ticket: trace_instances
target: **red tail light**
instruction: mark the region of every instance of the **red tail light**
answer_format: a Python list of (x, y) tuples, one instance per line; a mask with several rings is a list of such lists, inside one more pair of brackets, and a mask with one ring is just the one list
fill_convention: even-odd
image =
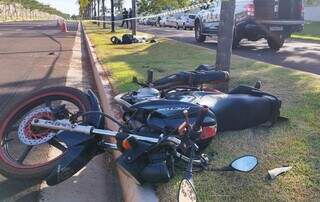
[(202, 127), (202, 131), (200, 137), (201, 140), (209, 139), (214, 137), (217, 133), (217, 128), (215, 124), (214, 126), (204, 127)]
[(245, 6), (245, 10), (248, 16), (255, 16), (255, 8), (254, 4), (248, 4)]
[(299, 8), (298, 8), (302, 18), (303, 16), (304, 18), (304, 6), (302, 2), (301, 3), (299, 6)]

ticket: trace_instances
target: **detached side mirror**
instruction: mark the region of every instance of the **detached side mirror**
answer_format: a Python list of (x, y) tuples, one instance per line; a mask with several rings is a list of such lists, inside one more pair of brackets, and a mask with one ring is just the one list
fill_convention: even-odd
[(183, 179), (180, 184), (180, 186), (178, 196), (178, 202), (196, 202), (197, 200), (196, 192), (194, 187), (192, 183), (192, 182), (187, 179)]
[(230, 164), (230, 168), (231, 168), (237, 171), (244, 172), (249, 172), (251, 171), (257, 166), (258, 162), (257, 158), (255, 156), (247, 155), (242, 157), (241, 157), (235, 160)]

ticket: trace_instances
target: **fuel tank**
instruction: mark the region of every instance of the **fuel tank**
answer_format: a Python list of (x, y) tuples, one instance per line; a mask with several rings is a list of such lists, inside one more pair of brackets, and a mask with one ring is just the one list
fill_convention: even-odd
[[(139, 121), (145, 124), (149, 129), (148, 134), (154, 136), (158, 136), (162, 134), (167, 135), (169, 134), (174, 135), (178, 135), (178, 129), (185, 120), (183, 111), (188, 110), (189, 123), (194, 124), (198, 117), (201, 110), (202, 110), (202, 106), (195, 104), (173, 100), (153, 100), (155, 101), (150, 101), (142, 102), (134, 105), (129, 109), (136, 112), (135, 119), (139, 119)], [(209, 110), (203, 121), (200, 131), (195, 133), (191, 138), (195, 141), (201, 150), (207, 147), (211, 141), (216, 134), (217, 128), (216, 115)]]

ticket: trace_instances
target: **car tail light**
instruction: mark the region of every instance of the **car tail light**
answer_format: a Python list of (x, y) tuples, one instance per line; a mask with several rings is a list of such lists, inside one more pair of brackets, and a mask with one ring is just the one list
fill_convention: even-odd
[(200, 137), (201, 140), (209, 139), (214, 137), (215, 135), (216, 137), (217, 132), (217, 128), (215, 124), (214, 126), (212, 126), (202, 127), (202, 131)]
[(254, 4), (248, 4), (245, 6), (245, 10), (248, 16), (255, 16), (255, 8)]
[(302, 1), (300, 5), (299, 3), (299, 8), (298, 8), (302, 18), (303, 16), (304, 18), (304, 6)]

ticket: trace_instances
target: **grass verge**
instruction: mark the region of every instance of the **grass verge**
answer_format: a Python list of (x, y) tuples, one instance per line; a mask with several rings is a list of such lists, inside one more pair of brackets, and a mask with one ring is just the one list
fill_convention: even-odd
[(307, 22), (304, 27), (304, 28), (303, 32), (299, 33), (294, 33), (296, 34), (291, 35), (291, 38), (307, 40), (320, 41), (320, 22)]
[[(259, 127), (236, 132), (228, 132), (220, 134), (214, 140), (206, 152), (213, 157), (212, 164), (217, 167), (226, 165), (235, 157), (249, 153), (258, 156), (260, 164), (255, 171), (249, 174), (235, 173), (204, 172), (195, 174), (194, 180), (200, 201), (317, 201), (320, 197), (320, 109), (320, 76), (288, 69), (243, 58), (233, 56), (232, 61), (231, 73), (232, 77), (230, 85), (234, 87), (240, 84), (254, 84), (256, 80), (261, 80), (264, 84), (263, 89), (280, 97), (283, 101), (282, 115), (291, 118), (289, 123), (277, 124), (271, 128)], [(111, 33), (107, 30), (103, 30), (91, 24), (86, 24), (87, 33), (94, 44), (99, 58), (110, 73), (111, 82), (117, 90), (121, 92), (138, 88), (130, 82), (133, 75), (143, 78), (148, 68), (154, 69), (158, 77), (182, 70), (193, 70), (195, 66), (204, 63), (210, 63), (214, 61), (215, 55), (213, 51), (166, 39), (157, 39), (157, 43), (150, 44), (112, 45), (110, 41)], [(169, 183), (156, 186), (161, 201), (175, 201), (179, 180), (182, 174), (178, 174), (176, 178)], [(290, 172), (271, 181), (265, 179), (268, 170), (283, 165), (289, 165), (294, 167)], [(118, 35), (122, 34), (126, 30), (119, 30)]]

